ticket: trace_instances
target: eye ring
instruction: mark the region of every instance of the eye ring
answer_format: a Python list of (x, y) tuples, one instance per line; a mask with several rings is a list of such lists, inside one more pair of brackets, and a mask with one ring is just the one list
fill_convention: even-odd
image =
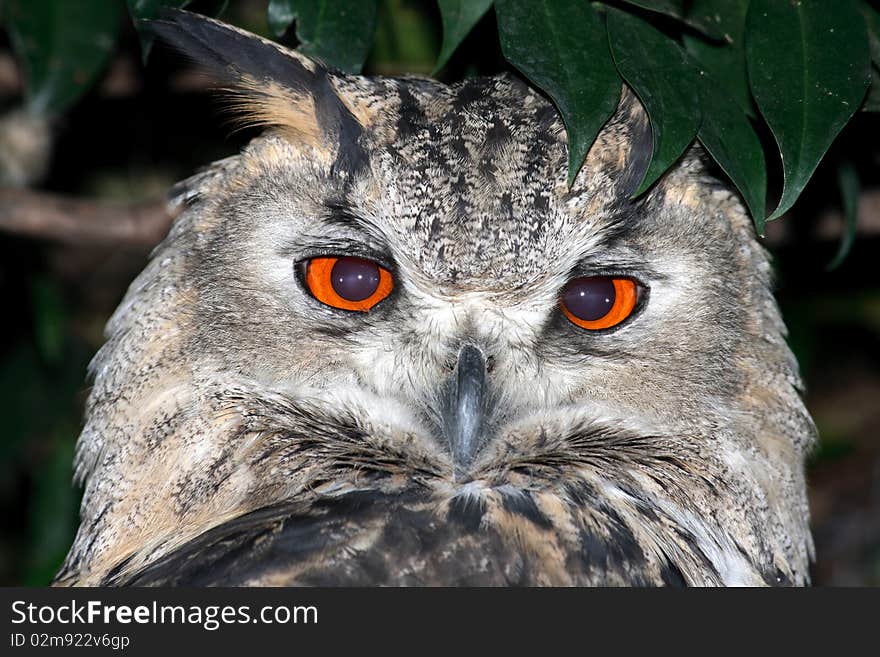
[(351, 256), (313, 257), (305, 263), (305, 285), (312, 296), (321, 303), (337, 309), (358, 312), (367, 312), (390, 295), (394, 287), (393, 277), (389, 271), (372, 260)]
[(567, 319), (580, 328), (591, 331), (598, 331), (614, 327), (622, 323), (633, 313), (639, 298), (639, 284), (632, 279), (624, 277), (600, 276), (587, 276), (573, 279), (567, 283), (560, 296), (560, 308)]

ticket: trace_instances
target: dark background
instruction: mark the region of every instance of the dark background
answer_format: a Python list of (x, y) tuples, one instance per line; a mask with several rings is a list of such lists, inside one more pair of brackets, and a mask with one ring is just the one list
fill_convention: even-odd
[[(821, 442), (809, 465), (810, 495), (817, 555), (812, 578), (819, 585), (880, 585), (880, 250), (880, 201), (876, 120), (861, 114), (846, 129), (828, 159), (845, 156), (857, 162), (862, 181), (858, 235), (849, 257), (834, 272), (825, 270), (837, 248), (842, 222), (833, 168), (823, 164), (793, 213), (769, 226), (767, 242), (777, 264), (778, 296), (807, 384), (806, 400), (820, 430)], [(79, 490), (71, 485), (71, 465), (87, 389), (86, 364), (102, 342), (102, 328), (127, 286), (147, 261), (149, 244), (71, 244), (65, 240), (36, 239), (0, 232), (0, 297), (4, 303), (0, 325), (0, 584), (46, 585), (66, 553), (76, 527)], [(135, 32), (128, 26), (106, 73), (81, 102), (52, 126), (53, 141), (51, 165), (39, 189), (109, 204), (159, 200), (171, 184), (215, 159), (235, 153), (254, 133), (232, 131), (202, 79), (192, 74), (177, 57), (158, 47), (144, 69)], [(383, 3), (377, 42), (365, 69), (370, 74), (430, 73), (440, 46), (439, 21), (431, 4), (394, 0)], [(441, 76), (448, 80), (503, 68), (491, 15), (470, 36)], [(21, 104), (21, 86), (5, 35), (0, 32), (0, 117)], [(265, 35), (265, 1), (244, 0), (232, 4), (224, 19)]]

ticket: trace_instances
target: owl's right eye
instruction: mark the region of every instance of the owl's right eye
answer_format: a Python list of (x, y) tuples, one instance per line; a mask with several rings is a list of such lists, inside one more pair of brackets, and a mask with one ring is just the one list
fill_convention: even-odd
[(393, 279), (390, 272), (373, 261), (361, 258), (348, 256), (314, 257), (305, 263), (305, 282), (310, 293), (319, 301), (334, 308), (351, 311), (366, 312), (390, 295), (393, 288)]

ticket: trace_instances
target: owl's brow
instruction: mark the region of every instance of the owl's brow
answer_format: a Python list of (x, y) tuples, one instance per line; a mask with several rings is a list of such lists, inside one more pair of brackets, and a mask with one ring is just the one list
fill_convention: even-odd
[(353, 233), (361, 234), (373, 241), (382, 244), (386, 243), (386, 237), (373, 221), (363, 216), (355, 209), (343, 200), (334, 199), (326, 201), (327, 214), (322, 218), (322, 222), (327, 225), (343, 228)]
[(646, 210), (644, 201), (621, 200), (611, 206), (608, 212), (608, 218), (603, 225), (599, 235), (599, 248), (611, 251), (627, 243), (638, 231), (643, 221)]

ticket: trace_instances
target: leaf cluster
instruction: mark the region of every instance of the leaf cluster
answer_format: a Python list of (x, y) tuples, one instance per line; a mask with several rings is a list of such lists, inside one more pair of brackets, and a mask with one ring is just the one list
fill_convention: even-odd
[[(697, 140), (738, 188), (762, 235), (766, 219), (776, 219), (792, 207), (833, 142), (857, 110), (880, 111), (880, 22), (880, 14), (872, 0), (621, 0), (435, 0), (444, 35), (434, 73), (440, 72), (487, 14), (494, 14), (503, 57), (547, 94), (560, 109), (569, 137), (569, 179), (573, 181), (599, 131), (616, 107), (624, 81), (638, 95), (651, 121), (653, 154), (635, 195), (643, 193)], [(30, 110), (47, 115), (59, 114), (71, 106), (97, 77), (112, 51), (124, 9), (122, 0), (5, 0), (3, 16), (26, 77)], [(381, 0), (267, 0), (266, 24), (277, 38), (294, 29), (300, 50), (346, 72), (360, 72), (376, 40)], [(771, 133), (784, 180), (773, 211), (767, 211), (768, 165), (761, 136)], [(135, 23), (157, 17), (162, 7), (186, 7), (192, 0), (127, 0), (127, 10)], [(148, 32), (141, 31), (145, 58), (152, 44)], [(214, 13), (222, 12), (228, 2), (216, 2), (206, 3)], [(852, 172), (845, 191), (859, 188)]]

